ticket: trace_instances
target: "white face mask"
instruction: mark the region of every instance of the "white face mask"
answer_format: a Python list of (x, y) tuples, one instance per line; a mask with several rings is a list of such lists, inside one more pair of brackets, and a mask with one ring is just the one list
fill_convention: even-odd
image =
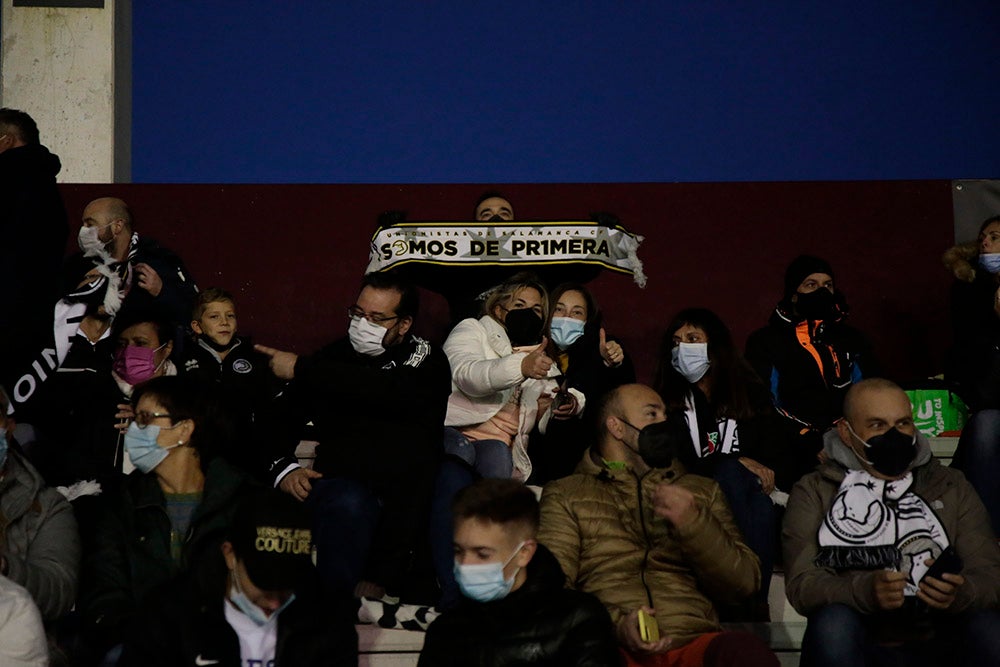
[(242, 589), (236, 571), (231, 569), (232, 585), (230, 589), (229, 599), (241, 612), (249, 618), (259, 627), (277, 619), (281, 612), (285, 610), (295, 599), (295, 593), (291, 594), (278, 608), (269, 614), (259, 606), (252, 602)]
[(707, 343), (686, 343), (682, 342), (672, 349), (672, 366), (690, 383), (698, 382), (707, 372), (710, 366), (708, 355)]
[(352, 347), (360, 354), (371, 356), (379, 356), (385, 351), (382, 342), (388, 330), (377, 324), (372, 323), (363, 317), (353, 317), (350, 322), (348, 334)]
[(89, 227), (85, 226), (81, 227), (78, 234), (78, 243), (80, 248), (86, 257), (98, 256), (106, 254), (106, 243), (99, 238), (100, 230), (109, 225), (93, 226)]

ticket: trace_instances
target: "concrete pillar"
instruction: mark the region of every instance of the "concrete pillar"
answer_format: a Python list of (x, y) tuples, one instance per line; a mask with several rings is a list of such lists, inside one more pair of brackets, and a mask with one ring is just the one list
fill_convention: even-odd
[[(131, 0), (103, 0), (84, 2), (68, 0), (2, 0), (2, 54), (0, 58), (0, 104), (28, 112), (38, 124), (42, 143), (61, 158), (60, 182), (91, 183), (129, 182), (131, 172)], [(74, 4), (104, 5), (90, 8), (64, 6)]]

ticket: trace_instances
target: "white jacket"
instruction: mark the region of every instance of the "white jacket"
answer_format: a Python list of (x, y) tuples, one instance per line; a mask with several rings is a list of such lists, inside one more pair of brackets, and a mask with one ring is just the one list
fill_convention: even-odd
[(0, 575), (0, 665), (12, 667), (48, 667), (49, 659), (46, 635), (39, 611), (30, 594), (23, 587)]
[[(521, 363), (528, 351), (515, 352), (502, 325), (488, 315), (477, 319), (471, 318), (463, 320), (452, 330), (444, 344), (443, 349), (450, 363), (452, 376), (452, 392), (449, 398), (445, 425), (459, 427), (482, 424), (498, 413), (508, 403), (519, 384), (521, 388), (518, 432), (511, 443), (515, 478), (525, 480), (531, 473), (531, 463), (527, 454), (528, 434), (536, 423), (539, 397), (556, 389), (559, 384), (552, 378), (560, 373), (556, 365), (550, 369), (548, 378), (542, 380), (523, 377), (521, 373)], [(577, 415), (582, 412), (585, 402), (583, 394), (574, 389), (569, 389), (577, 399)], [(542, 419), (540, 426), (542, 433), (551, 413), (551, 408)]]

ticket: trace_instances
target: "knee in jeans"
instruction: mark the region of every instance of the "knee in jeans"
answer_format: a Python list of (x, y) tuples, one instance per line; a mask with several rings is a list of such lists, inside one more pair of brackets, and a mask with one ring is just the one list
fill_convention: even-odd
[(451, 427), (446, 427), (444, 431), (444, 450), (446, 454), (454, 456), (460, 459), (470, 465), (474, 465), (476, 460), (476, 452), (472, 442), (459, 431)]
[(864, 626), (864, 618), (862, 613), (844, 604), (831, 604), (819, 608), (808, 616), (808, 624), (807, 631), (811, 634), (815, 634), (827, 638), (831, 641), (846, 639), (845, 635), (863, 632)]
[(378, 509), (378, 502), (376, 497), (362, 484), (348, 480), (323, 480), (316, 483), (314, 491), (317, 496), (315, 503), (316, 509), (324, 513), (334, 512), (340, 517), (344, 518), (365, 516)]

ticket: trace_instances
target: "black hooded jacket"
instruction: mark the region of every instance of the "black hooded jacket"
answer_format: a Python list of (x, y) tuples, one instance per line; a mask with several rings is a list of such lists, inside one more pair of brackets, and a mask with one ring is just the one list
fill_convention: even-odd
[(59, 158), (39, 144), (11, 148), (0, 154), (0, 277), (5, 293), (5, 311), (16, 316), (0, 318), (0, 382), (11, 390), (22, 373), (27, 372), (39, 348), (37, 341), (47, 335), (51, 337), (53, 307), (60, 294), (60, 269), (66, 246), (68, 230), (65, 208), (56, 184), (56, 175), (61, 169)]
[(598, 599), (586, 593), (564, 588), (565, 577), (556, 559), (547, 548), (540, 544), (527, 569), (527, 579), (521, 587), (500, 600), (482, 603), (466, 599), (454, 610), (445, 613), (430, 625), (418, 665), (422, 667), (492, 667), (537, 666), (567, 667), (578, 666), (607, 667), (623, 664), (610, 616)]
[(843, 322), (843, 318), (832, 320), (804, 320), (794, 315), (794, 309), (784, 300), (776, 308), (767, 325), (751, 334), (747, 341), (745, 357), (771, 392), (775, 406), (787, 416), (801, 423), (802, 428), (812, 428), (823, 431), (842, 415), (843, 398), (853, 382), (877, 375), (877, 367), (869, 342), (861, 332)]

